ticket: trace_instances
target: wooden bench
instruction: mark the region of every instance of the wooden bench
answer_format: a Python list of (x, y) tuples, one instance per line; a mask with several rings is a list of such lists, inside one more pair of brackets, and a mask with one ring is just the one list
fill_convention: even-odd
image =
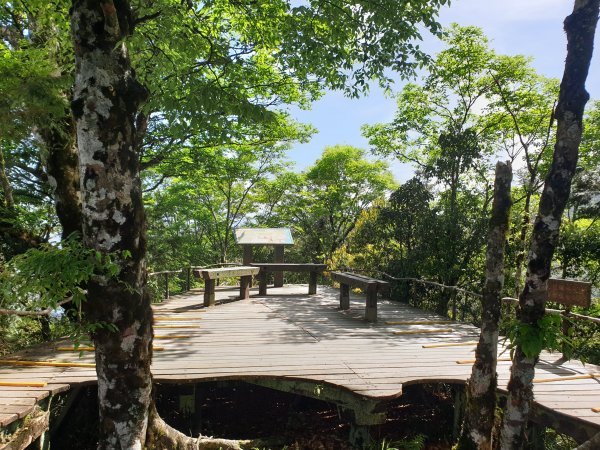
[(318, 274), (322, 274), (325, 269), (326, 271), (326, 264), (300, 263), (251, 263), (250, 265), (260, 269), (259, 278), (259, 295), (267, 295), (267, 274), (271, 272), (310, 272), (308, 295), (314, 295), (317, 291), (317, 278)]
[(259, 271), (258, 267), (244, 266), (237, 266), (233, 267), (206, 269), (196, 270), (195, 275), (200, 276), (205, 280), (204, 302), (204, 306), (215, 306), (215, 290), (216, 280), (221, 278), (236, 277), (240, 277), (240, 299), (248, 299), (253, 275), (257, 275)]
[(331, 272), (330, 275), (332, 279), (340, 284), (340, 309), (345, 310), (350, 309), (350, 287), (356, 287), (362, 289), (366, 294), (366, 302), (365, 317), (368, 322), (377, 322), (377, 297), (379, 293), (383, 296), (389, 295), (389, 283), (387, 282), (356, 274), (347, 272)]

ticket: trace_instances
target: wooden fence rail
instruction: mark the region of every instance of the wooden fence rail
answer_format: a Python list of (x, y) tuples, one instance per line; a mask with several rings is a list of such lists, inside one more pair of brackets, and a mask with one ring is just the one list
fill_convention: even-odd
[[(556, 315), (560, 315), (564, 317), (569, 317), (573, 318), (577, 320), (587, 321), (593, 323), (600, 324), (600, 318), (593, 317), (574, 313), (568, 309), (562, 310), (555, 309), (545, 308), (545, 313), (550, 314)], [(518, 304), (518, 299), (510, 297), (503, 297), (502, 301), (513, 304)]]
[(164, 295), (163, 299), (168, 299), (170, 296), (170, 290), (169, 283), (171, 275), (185, 274), (185, 285), (183, 293), (191, 290), (191, 281), (193, 270), (200, 270), (214, 267), (231, 266), (237, 266), (242, 264), (238, 262), (233, 262), (231, 263), (221, 263), (202, 266), (188, 266), (178, 270), (168, 270), (152, 272), (148, 272), (148, 277), (163, 277), (164, 281), (163, 290)]
[[(338, 270), (344, 270), (358, 272), (367, 272), (376, 273), (395, 282), (412, 282), (432, 286), (442, 290), (448, 290), (463, 293), (478, 298), (482, 298), (481, 294), (462, 288), (455, 286), (444, 285), (444, 284), (428, 280), (408, 277), (395, 277), (385, 272), (377, 270), (353, 269), (345, 267)], [(600, 318), (593, 317), (580, 314), (574, 313), (568, 309), (562, 310), (547, 308), (544, 310), (548, 314), (560, 315), (564, 317), (569, 317), (575, 320), (585, 321), (591, 323), (600, 324)], [(514, 304), (518, 304), (518, 299), (510, 297), (505, 297), (501, 300), (506, 303)], [(455, 305), (452, 319), (456, 320)]]

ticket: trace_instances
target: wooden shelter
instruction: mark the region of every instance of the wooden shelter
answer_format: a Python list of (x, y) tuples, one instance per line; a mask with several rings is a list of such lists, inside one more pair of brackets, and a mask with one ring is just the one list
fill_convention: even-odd
[[(243, 264), (246, 265), (253, 263), (253, 246), (273, 246), (274, 250), (273, 263), (284, 263), (284, 250), (285, 246), (292, 246), (294, 243), (290, 228), (238, 228), (233, 231), (235, 231), (235, 239), (238, 245), (241, 245), (243, 250)], [(274, 287), (283, 287), (283, 272), (274, 272)]]

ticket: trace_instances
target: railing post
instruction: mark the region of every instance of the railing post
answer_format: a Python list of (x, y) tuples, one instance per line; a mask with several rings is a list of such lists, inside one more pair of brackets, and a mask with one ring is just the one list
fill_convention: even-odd
[[(451, 319), (453, 320), (457, 320), (457, 304), (456, 295), (451, 294), (452, 296), (452, 315)], [(442, 291), (443, 293), (443, 290)]]
[(258, 275), (259, 281), (259, 295), (262, 296), (266, 296), (267, 294), (267, 285), (268, 275), (266, 270), (261, 269)]
[[(572, 325), (568, 318), (571, 308), (567, 307), (562, 315), (561, 320), (561, 329), (564, 337), (568, 338), (571, 332)], [(562, 352), (564, 356), (570, 353), (569, 343), (565, 341), (562, 345)]]
[[(284, 263), (284, 245), (276, 245), (274, 248), (274, 263)], [(283, 287), (284, 283), (284, 271), (278, 271), (274, 273), (274, 287)]]
[(342, 310), (346, 310), (350, 308), (350, 288), (348, 284), (342, 283), (340, 281), (340, 309)]
[(170, 295), (169, 290), (169, 272), (165, 272), (165, 295), (165, 299), (169, 299)]
[(214, 306), (215, 304), (215, 281), (217, 280), (211, 279), (205, 279), (204, 304), (205, 307)]
[(191, 267), (187, 267), (186, 272), (186, 292), (189, 292), (191, 289)]
[(249, 276), (241, 276), (240, 279), (240, 298), (243, 299), (249, 299), (250, 295), (250, 288), (252, 281), (252, 275), (247, 275)]
[[(318, 273), (315, 271), (311, 271), (309, 277), (310, 275), (309, 282), (309, 295), (315, 295), (317, 292), (317, 285)], [(283, 276), (283, 272), (281, 272), (282, 274)]]
[(368, 282), (366, 292), (366, 303), (365, 316), (367, 321), (373, 323), (377, 322), (377, 291), (378, 291), (376, 282)]

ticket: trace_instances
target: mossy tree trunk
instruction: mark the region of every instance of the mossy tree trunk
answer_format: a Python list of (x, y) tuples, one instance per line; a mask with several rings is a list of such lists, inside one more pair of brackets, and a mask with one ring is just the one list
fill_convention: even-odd
[(86, 245), (105, 255), (117, 254), (120, 273), (115, 277), (99, 276), (89, 281), (87, 302), (83, 305), (88, 321), (108, 324), (93, 333), (96, 355), (100, 417), (100, 449), (140, 449), (144, 446), (152, 388), (150, 368), (152, 353), (152, 314), (146, 284), (144, 219), (138, 155), (134, 146), (135, 121), (140, 105), (146, 98), (146, 91), (135, 79), (123, 39), (131, 30), (131, 14), (127, 2), (88, 0), (74, 0), (71, 12), (72, 37), (75, 51), (76, 72), (72, 108), (76, 125), (79, 154), (79, 171), (82, 200), (83, 239)]
[(480, 337), (476, 352), (476, 361), (472, 369), (472, 373), (467, 385), (467, 401), (462, 432), (457, 447), (461, 449), (477, 449), (484, 450), (492, 448), (492, 435), (496, 405), (498, 328), (501, 310), (501, 299), (504, 282), (504, 250), (510, 215), (512, 170), (510, 163), (497, 162), (496, 169), (493, 204), (488, 234), (486, 260), (486, 278), (482, 300), (482, 323)]
[(105, 255), (115, 255), (121, 271), (116, 277), (98, 276), (88, 283), (88, 299), (84, 306), (88, 321), (107, 324), (93, 333), (98, 384), (100, 437), (98, 449), (117, 450), (150, 448), (241, 449), (245, 442), (200, 437), (191, 438), (171, 428), (162, 421), (156, 412), (152, 396), (152, 377), (150, 369), (152, 354), (152, 312), (146, 282), (145, 252), (146, 248), (145, 228), (139, 165), (137, 123), (140, 105), (146, 100), (147, 91), (135, 78), (123, 39), (133, 31), (131, 8), (127, 0), (73, 0), (71, 12), (72, 37), (75, 51), (76, 71), (72, 110), (76, 123), (82, 207), (83, 238), (86, 245)]
[[(556, 111), (557, 135), (552, 164), (546, 178), (532, 235), (525, 286), (519, 298), (518, 320), (533, 332), (543, 333), (538, 322), (543, 317), (547, 293), (547, 281), (550, 275), (551, 262), (558, 239), (561, 220), (570, 192), (571, 182), (576, 168), (581, 137), (584, 108), (589, 96), (585, 89), (585, 84), (593, 51), (594, 36), (598, 17), (600, 0), (575, 0), (574, 11), (563, 21), (568, 41), (566, 62)], [(533, 384), (534, 370), (539, 354), (525, 354), (523, 343), (517, 343), (508, 388), (509, 392), (502, 430), (500, 445), (502, 449), (518, 449), (522, 447), (533, 394)]]
[(43, 160), (49, 184), (53, 191), (54, 198), (57, 215), (62, 228), (62, 240), (74, 233), (81, 233), (82, 229), (81, 204), (79, 170), (75, 123), (69, 111), (56, 122), (48, 125), (42, 124), (38, 128), (45, 148)]

